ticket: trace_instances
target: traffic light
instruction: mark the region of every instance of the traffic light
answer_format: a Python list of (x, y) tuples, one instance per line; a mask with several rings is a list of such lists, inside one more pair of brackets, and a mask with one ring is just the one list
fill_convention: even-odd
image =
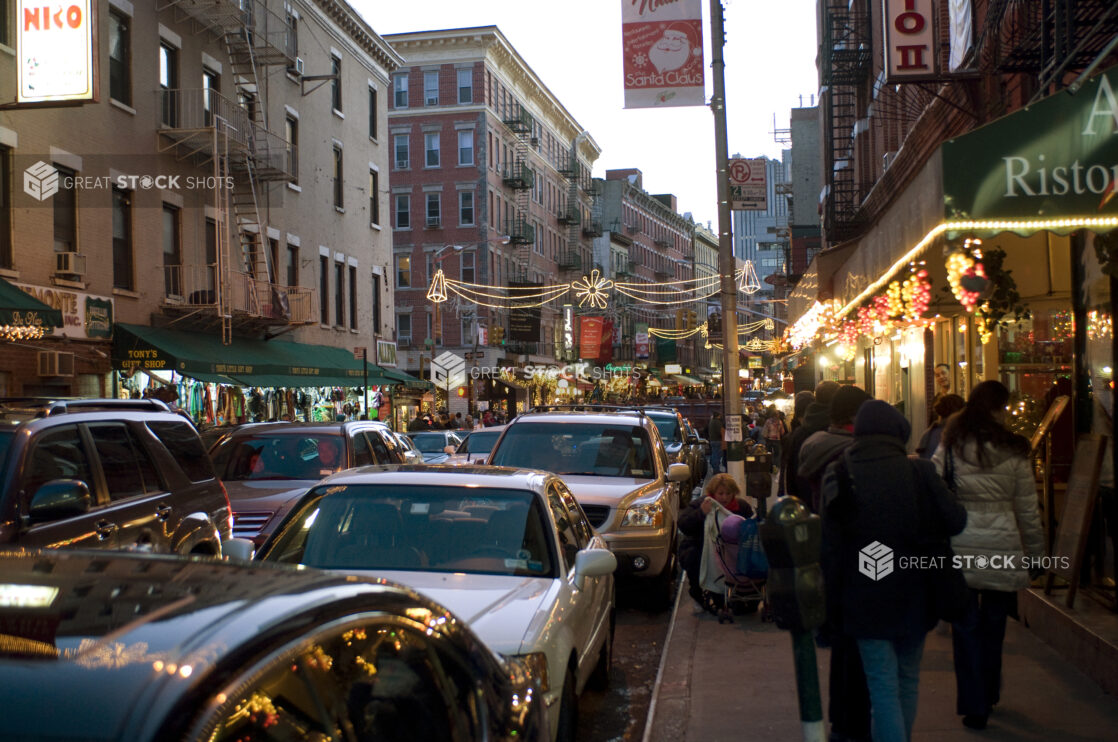
[(681, 330), (685, 329), (684, 323), (685, 321), (685, 310), (682, 308), (678, 308), (676, 314), (676, 321), (675, 330)]
[(490, 329), (490, 344), (495, 346), (499, 345), (503, 345), (504, 339), (504, 328), (500, 326), (495, 326)]
[(698, 327), (697, 322), (697, 315), (695, 310), (687, 310), (687, 329), (695, 329)]

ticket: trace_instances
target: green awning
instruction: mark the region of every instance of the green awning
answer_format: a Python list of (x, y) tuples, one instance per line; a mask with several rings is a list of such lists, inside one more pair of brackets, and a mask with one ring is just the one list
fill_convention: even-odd
[[(112, 361), (114, 368), (170, 371), (199, 380), (263, 387), (362, 386), (365, 381), (364, 361), (355, 359), (349, 349), (300, 343), (235, 338), (232, 344), (225, 346), (217, 335), (119, 323), (115, 327)], [(367, 382), (371, 385), (388, 385), (418, 381), (413, 377), (369, 363)]]
[(389, 383), (403, 384), (410, 388), (424, 390), (433, 389), (434, 385), (429, 381), (418, 378), (404, 372), (389, 368), (382, 368), (383, 374), (391, 380)]
[(0, 279), (0, 325), (20, 327), (30, 327), (41, 326), (45, 332), (49, 332), (52, 328), (61, 327), (63, 322), (61, 311), (53, 308), (1, 278)]
[(671, 379), (683, 386), (703, 386), (704, 382), (696, 378), (681, 374), (676, 374), (671, 376)]

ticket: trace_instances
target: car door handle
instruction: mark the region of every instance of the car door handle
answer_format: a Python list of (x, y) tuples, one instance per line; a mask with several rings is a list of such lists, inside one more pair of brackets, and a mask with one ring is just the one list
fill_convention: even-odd
[(118, 524), (105, 520), (96, 522), (95, 529), (99, 540), (104, 541), (110, 538), (118, 529)]
[(173, 509), (172, 505), (162, 504), (156, 507), (156, 518), (160, 521), (164, 522), (167, 521), (171, 514)]

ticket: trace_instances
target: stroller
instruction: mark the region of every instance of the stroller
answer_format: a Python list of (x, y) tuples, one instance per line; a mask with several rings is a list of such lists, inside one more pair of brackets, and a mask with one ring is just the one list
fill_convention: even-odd
[(763, 621), (771, 620), (771, 613), (766, 602), (764, 592), (768, 566), (761, 544), (759, 521), (755, 518), (748, 519), (731, 514), (722, 521), (714, 545), (715, 561), (722, 574), (721, 579), (725, 592), (718, 614), (719, 623), (732, 623), (734, 613), (753, 613), (764, 603), (761, 617)]

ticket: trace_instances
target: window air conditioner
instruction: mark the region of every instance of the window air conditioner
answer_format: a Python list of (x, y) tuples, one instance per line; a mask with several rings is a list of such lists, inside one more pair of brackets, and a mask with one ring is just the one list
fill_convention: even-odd
[(428, 216), (426, 222), (426, 226), (429, 228), (436, 228), (440, 227), (441, 221), (440, 217), (434, 217)]
[(405, 159), (397, 159), (396, 162), (396, 169), (407, 169), (409, 166), (409, 161)]
[(296, 57), (292, 66), (288, 67), (289, 72), (297, 76), (302, 76), (304, 73), (304, 60), (300, 57)]
[(55, 254), (56, 260), (55, 275), (64, 275), (81, 276), (85, 274), (85, 256), (75, 252), (60, 252)]
[(397, 345), (401, 347), (410, 347), (413, 339), (409, 336), (400, 336), (397, 341)]
[(74, 376), (75, 354), (70, 352), (50, 351), (40, 351), (37, 355), (39, 376), (46, 377)]

